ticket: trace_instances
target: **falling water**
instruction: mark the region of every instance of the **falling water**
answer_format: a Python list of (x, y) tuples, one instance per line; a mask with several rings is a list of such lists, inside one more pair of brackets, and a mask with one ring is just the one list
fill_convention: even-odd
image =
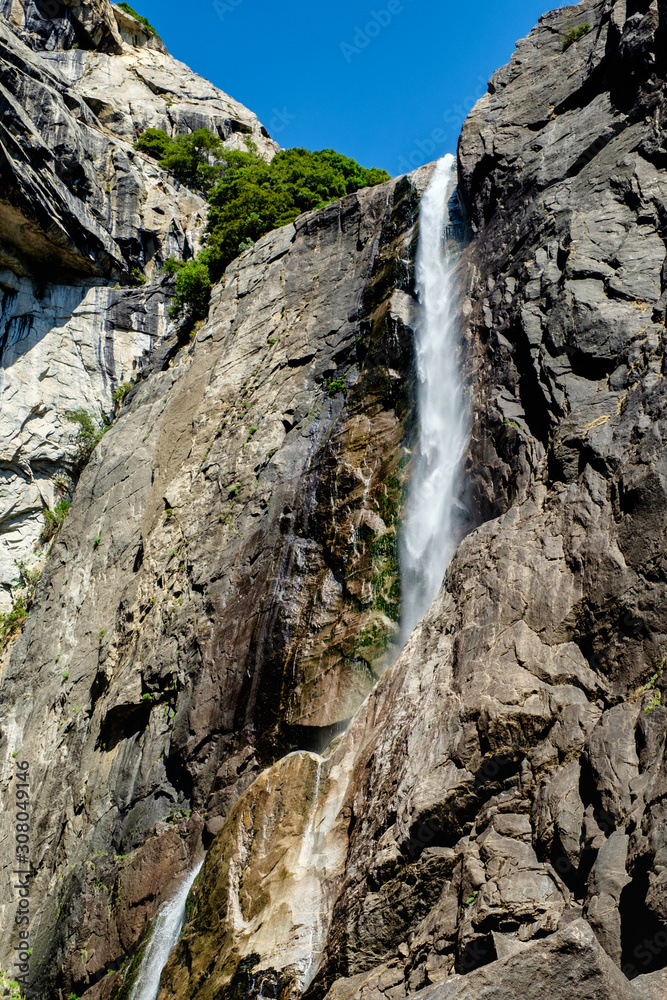
[(469, 435), (469, 417), (457, 360), (459, 341), (457, 322), (455, 273), (458, 250), (456, 240), (450, 238), (455, 221), (449, 216), (449, 203), (456, 187), (456, 159), (448, 155), (439, 161), (422, 199), (420, 214), (420, 233), (416, 265), (416, 276), (420, 310), (415, 336), (418, 383), (417, 392), (418, 444), (414, 458), (406, 514), (401, 541), (401, 570), (403, 601), (401, 636), (403, 642), (427, 610), (439, 591), (445, 571), (460, 538), (457, 513), (457, 495), (459, 491), (461, 466)]
[(155, 920), (146, 949), (143, 956), (137, 977), (130, 996), (130, 1000), (155, 1000), (159, 991), (161, 973), (168, 960), (171, 951), (178, 941), (185, 919), (187, 897), (197, 875), (203, 865), (203, 859), (188, 876), (179, 888), (175, 896), (161, 907)]
[(295, 914), (303, 923), (307, 940), (304, 940), (305, 948), (305, 958), (300, 962), (303, 990), (310, 984), (324, 947), (324, 936), (322, 924), (322, 912), (321, 888), (316, 875), (318, 834), (314, 825), (318, 811), (321, 780), (324, 759), (318, 755), (312, 804), (306, 829), (303, 836), (300, 854), (300, 862), (310, 874), (310, 881), (306, 880), (300, 900), (303, 910), (299, 913)]

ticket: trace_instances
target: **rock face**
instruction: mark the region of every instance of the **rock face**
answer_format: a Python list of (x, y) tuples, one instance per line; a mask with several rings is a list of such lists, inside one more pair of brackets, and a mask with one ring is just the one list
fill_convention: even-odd
[[(158, 266), (171, 255), (187, 259), (198, 249), (206, 213), (203, 200), (171, 179), (148, 157), (131, 149), (136, 136), (146, 127), (160, 127), (174, 135), (207, 126), (223, 138), (228, 148), (245, 148), (249, 141), (268, 159), (276, 149), (255, 116), (167, 54), (158, 39), (127, 14), (105, 0), (92, 4), (42, 6), (13, 0), (0, 9), (8, 20), (0, 23), (0, 98), (3, 112), (0, 127), (0, 403), (3, 415), (0, 443), (0, 608), (7, 608), (18, 561), (33, 562), (43, 524), (42, 510), (59, 499), (52, 482), (58, 473), (72, 474), (76, 430), (66, 412), (84, 408), (96, 420), (113, 413), (112, 391), (137, 376), (153, 346), (171, 331), (166, 312), (167, 290)], [(138, 283), (144, 271), (150, 281), (143, 288), (120, 287)]]
[[(584, 3), (546, 16), (499, 74), (464, 126), (459, 152), (460, 194), (472, 234), (462, 263), (465, 329), (476, 419), (468, 462), (471, 508), (479, 526), (459, 547), (439, 598), (360, 712), (330, 760), (349, 775), (339, 812), (349, 832), (344, 865), (335, 832), (324, 831), (313, 852), (323, 906), (313, 926), (328, 929), (322, 955), (308, 972), (274, 959), (277, 941), (296, 943), (304, 936), (297, 919), (281, 910), (269, 864), (252, 865), (234, 886), (240, 902), (235, 928), (211, 918), (209, 901), (232, 888), (227, 868), (217, 866), (221, 851), (231, 852), (237, 871), (245, 855), (228, 840), (256, 791), (250, 787), (212, 847), (189, 924), (168, 968), (161, 997), (233, 997), (244, 981), (247, 995), (261, 995), (266, 982), (315, 997), (399, 998), (440, 982), (439, 995), (503, 997), (517, 995), (638, 996), (626, 977), (651, 981), (666, 964), (664, 742), (664, 546), (665, 524), (663, 222), (665, 210), (660, 109), (664, 106), (663, 14), (654, 4)], [(247, 946), (243, 930), (252, 919), (276, 939), (270, 947)], [(589, 30), (564, 49), (567, 32), (587, 23)], [(320, 781), (320, 812), (330, 803), (326, 780)], [(276, 764), (276, 808), (282, 799)]]
[[(473, 530), (459, 545), (437, 600), (387, 669), (400, 604), (395, 547), (412, 436), (415, 220), (429, 170), (353, 195), (266, 237), (231, 265), (213, 295), (211, 314), (190, 345), (158, 347), (79, 481), (72, 509), (40, 580), (35, 607), (1, 679), (2, 788), (12, 790), (12, 753), (30, 762), (33, 786), (34, 984), (37, 995), (112, 1000), (129, 992), (149, 920), (204, 844), (210, 850), (191, 897), (185, 930), (163, 974), (159, 1000), (227, 1000), (258, 996), (346, 1000), (544, 997), (639, 1000), (663, 995), (667, 956), (665, 533), (667, 515), (664, 234), (665, 9), (658, 3), (588, 0), (543, 17), (466, 121), (459, 147), (459, 194), (471, 234), (460, 263), (461, 319), (475, 420), (466, 467)], [(3, 847), (2, 926), (11, 922), (11, 854)], [(12, 818), (0, 813), (0, 844), (10, 844)], [(0, 965), (13, 943), (1, 940)]]
[[(302, 741), (315, 745), (356, 709), (373, 684), (396, 627), (396, 529), (400, 506), (411, 343), (410, 255), (420, 188), (426, 173), (353, 195), (265, 238), (232, 265), (214, 294), (209, 322), (167, 368), (156, 355), (150, 374), (136, 387), (78, 483), (74, 504), (42, 577), (40, 605), (3, 678), (3, 702), (13, 705), (0, 730), (32, 765), (35, 775), (36, 825), (61, 832), (43, 842), (35, 859), (46, 906), (38, 920), (37, 951), (43, 959), (40, 989), (81, 993), (133, 950), (119, 929), (78, 963), (86, 929), (76, 908), (66, 917), (70, 898), (97, 899), (98, 866), (72, 875), (70, 868), (95, 856), (133, 856), (171, 824), (189, 834), (184, 816), (205, 816), (209, 840), (264, 761), (270, 761)], [(86, 821), (81, 821), (78, 803), (86, 800)], [(121, 877), (103, 868), (102, 881)]]

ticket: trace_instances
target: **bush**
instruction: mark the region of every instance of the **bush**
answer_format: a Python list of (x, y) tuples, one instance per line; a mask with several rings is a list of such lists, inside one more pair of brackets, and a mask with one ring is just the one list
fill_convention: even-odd
[(67, 412), (68, 421), (79, 424), (79, 433), (77, 441), (77, 452), (75, 458), (76, 471), (80, 473), (89, 460), (96, 446), (104, 435), (109, 426), (108, 422), (103, 421), (96, 426), (94, 421), (90, 414), (82, 408)]
[(40, 574), (38, 570), (29, 570), (23, 562), (16, 562), (19, 576), (13, 581), (12, 600), (12, 609), (5, 613), (0, 613), (0, 653), (4, 652), (11, 640), (21, 632), (33, 600)]
[(157, 32), (146, 18), (140, 15), (126, 2), (120, 2), (116, 5), (125, 12), (132, 16), (149, 30), (154, 35), (159, 38)]
[(211, 144), (193, 145), (193, 158), (187, 162), (187, 151), (180, 147), (199, 133), (173, 140), (153, 128), (144, 132), (135, 145), (158, 158), (161, 166), (174, 172), (176, 163), (188, 163), (181, 176), (208, 183), (217, 176), (209, 191), (209, 210), (205, 246), (196, 259), (183, 263), (170, 258), (163, 267), (168, 274), (176, 274), (176, 291), (170, 315), (175, 315), (185, 306), (191, 307), (193, 319), (205, 318), (207, 312), (211, 283), (219, 279), (229, 263), (269, 231), (292, 222), (304, 211), (319, 208), (362, 187), (375, 185), (391, 179), (385, 170), (362, 168), (356, 161), (330, 150), (314, 152), (298, 148), (279, 152), (269, 164), (253, 153), (225, 150), (222, 161), (212, 166), (208, 161), (208, 154), (220, 151), (220, 140), (211, 135)]
[(114, 389), (112, 393), (112, 399), (114, 403), (121, 404), (133, 387), (134, 383), (132, 382), (123, 382)]
[(142, 133), (134, 144), (134, 148), (144, 152), (148, 155), (156, 159), (161, 159), (165, 154), (173, 141), (167, 133), (163, 130), (152, 128), (148, 128)]
[(43, 511), (45, 519), (45, 525), (40, 536), (40, 540), (45, 543), (51, 540), (59, 531), (71, 506), (70, 501), (63, 499), (56, 504), (53, 511), (47, 507)]
[(150, 128), (144, 131), (134, 144), (134, 148), (140, 150), (157, 159), (160, 167), (188, 186), (204, 192), (208, 190), (221, 171), (221, 165), (209, 162), (222, 149), (222, 140), (208, 129), (202, 128), (188, 134), (172, 137), (162, 130)]
[(214, 280), (219, 278), (227, 265), (244, 249), (271, 230), (294, 221), (303, 212), (320, 207), (361, 188), (390, 180), (388, 172), (376, 169), (365, 169), (353, 160), (331, 150), (316, 152), (296, 148), (279, 152), (269, 164), (254, 154), (235, 151), (225, 153), (224, 171), (209, 193), (209, 212), (207, 228), (207, 262)]
[(575, 28), (569, 29), (564, 37), (562, 45), (562, 51), (566, 51), (570, 46), (590, 32), (591, 28), (591, 24), (587, 23)]
[(190, 307), (191, 319), (196, 320), (205, 318), (207, 314), (210, 295), (211, 282), (209, 268), (202, 256), (183, 263), (176, 270), (175, 292), (173, 302), (169, 310), (169, 315), (175, 317), (184, 307)]

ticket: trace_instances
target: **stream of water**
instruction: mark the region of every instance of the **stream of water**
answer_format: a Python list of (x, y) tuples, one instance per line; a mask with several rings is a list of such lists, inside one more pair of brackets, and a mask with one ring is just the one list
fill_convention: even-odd
[(456, 187), (456, 159), (449, 154), (439, 161), (422, 199), (420, 210), (420, 232), (416, 263), (416, 279), (420, 310), (415, 336), (417, 372), (417, 401), (418, 443), (413, 459), (407, 506), (401, 537), (401, 577), (403, 608), (401, 626), (402, 644), (426, 612), (439, 591), (448, 564), (460, 539), (460, 513), (457, 509), (463, 459), (469, 438), (470, 422), (458, 361), (460, 335), (457, 322), (456, 266), (460, 247), (454, 235), (457, 219), (450, 217), (450, 203)]
[(190, 873), (172, 898), (161, 906), (154, 923), (129, 1000), (156, 1000), (159, 990), (161, 973), (173, 948), (178, 941), (185, 919), (187, 897), (197, 875), (203, 865), (203, 859)]
[[(437, 595), (447, 566), (462, 534), (457, 526), (457, 499), (460, 488), (462, 460), (467, 445), (470, 423), (458, 363), (459, 333), (457, 323), (455, 270), (460, 245), (451, 237), (456, 221), (450, 218), (450, 202), (456, 186), (456, 160), (451, 154), (439, 161), (421, 202), (419, 243), (416, 264), (416, 276), (420, 310), (415, 336), (418, 383), (417, 394), (418, 443), (414, 456), (406, 513), (401, 538), (401, 569), (403, 600), (401, 635), (403, 643)], [(188, 893), (201, 866), (201, 862), (157, 915), (130, 1000), (157, 1000), (161, 973), (182, 930)], [(301, 919), (307, 936), (307, 960), (301, 969), (305, 985), (309, 983), (321, 956), (324, 938), (319, 911), (319, 892), (304, 884)], [(313, 864), (317, 851), (316, 819), (323, 759), (318, 760), (313, 803), (303, 840), (300, 860), (305, 867)]]

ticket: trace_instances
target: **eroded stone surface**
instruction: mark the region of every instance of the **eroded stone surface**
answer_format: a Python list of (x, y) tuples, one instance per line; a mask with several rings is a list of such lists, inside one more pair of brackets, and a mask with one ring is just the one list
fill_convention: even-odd
[[(501, 971), (557, 955), (576, 926), (598, 970), (589, 988), (583, 951), (566, 981), (600, 996), (637, 995), (625, 979), (664, 966), (664, 826), (659, 797), (664, 786), (664, 539), (665, 527), (663, 223), (666, 201), (662, 175), (660, 115), (664, 100), (663, 15), (656, 5), (597, 2), (549, 13), (498, 74), (464, 126), (460, 147), (460, 191), (473, 235), (463, 260), (468, 364), (475, 390), (476, 419), (468, 462), (471, 508), (480, 525), (458, 548), (439, 598), (357, 716), (333, 757), (355, 750), (344, 808), (350, 810), (348, 855), (331, 913), (319, 915), (331, 929), (309, 996), (399, 999), (440, 981), (445, 995), (516, 996), (513, 975), (500, 987)], [(280, 938), (286, 927), (268, 897), (262, 919)], [(563, 52), (566, 31), (585, 22), (592, 30)], [(175, 991), (180, 1000), (205, 987), (195, 977)], [(525, 988), (548, 993), (547, 981), (529, 972)], [(254, 984), (271, 972), (260, 956), (252, 970)], [(234, 937), (216, 943), (233, 961)], [(547, 963), (554, 985), (564, 957)], [(231, 977), (218, 996), (233, 996), (238, 979)]]
[[(359, 192), (264, 238), (230, 267), (214, 294), (209, 322), (166, 368), (158, 354), (84, 471), (70, 512), (40, 582), (39, 612), (28, 626), (3, 677), (4, 736), (33, 762), (37, 798), (51, 818), (34, 820), (62, 833), (41, 842), (35, 858), (46, 907), (37, 918), (38, 946), (51, 986), (82, 994), (100, 972), (101, 952), (82, 969), (67, 957), (83, 947), (64, 906), (55, 935), (53, 915), (70, 890), (69, 864), (97, 849), (127, 857), (155, 836), (156, 825), (194, 810), (212, 836), (265, 762), (302, 741), (316, 742), (353, 713), (370, 689), (397, 626), (395, 540), (405, 472), (403, 443), (410, 393), (413, 225), (427, 169), (414, 178)], [(37, 673), (25, 673), (26, 657)]]
[[(166, 53), (161, 42), (108, 0), (65, 5), (49, 0), (42, 4), (13, 2), (0, 8), (8, 20), (0, 22), (0, 99), (3, 105), (0, 158), (0, 404), (3, 416), (0, 460), (0, 608), (7, 609), (18, 562), (37, 562), (44, 510), (62, 497), (53, 486), (56, 474), (72, 474), (76, 429), (67, 419), (67, 411), (85, 409), (96, 422), (113, 414), (112, 390), (137, 376), (152, 348), (170, 332), (166, 309), (169, 292), (159, 267), (170, 256), (187, 259), (198, 250), (206, 215), (205, 202), (160, 170), (155, 161), (131, 147), (144, 127), (164, 128), (172, 135), (207, 126), (224, 139), (226, 148), (245, 148), (248, 140), (268, 159), (277, 149), (253, 114)], [(118, 278), (123, 285), (145, 271), (150, 281), (144, 288), (112, 288)]]

